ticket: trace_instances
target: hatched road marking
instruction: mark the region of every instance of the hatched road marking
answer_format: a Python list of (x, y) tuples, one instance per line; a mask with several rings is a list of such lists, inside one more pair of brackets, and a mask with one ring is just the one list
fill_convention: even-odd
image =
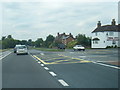
[(13, 52), (9, 52), (9, 53), (3, 56), (1, 54), (0, 60), (1, 60), (12, 53)]
[[(44, 64), (63, 64), (76, 63), (90, 63), (92, 61), (88, 61), (83, 59), (77, 58), (73, 58), (72, 56), (72, 58), (68, 56), (60, 55), (57, 56), (63, 56), (58, 58), (53, 58), (49, 59), (45, 58), (48, 60), (43, 60), (39, 58), (35, 55), (33, 55), (33, 57), (40, 61)], [(59, 60), (58, 61), (58, 59), (59, 59)]]
[(45, 64), (50, 64), (45, 62), (44, 61), (37, 57), (38, 56), (33, 55), (33, 57), (34, 57), (40, 61)]

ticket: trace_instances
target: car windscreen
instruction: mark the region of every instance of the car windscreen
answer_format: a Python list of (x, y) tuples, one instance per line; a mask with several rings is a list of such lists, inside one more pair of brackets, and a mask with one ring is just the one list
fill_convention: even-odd
[(76, 47), (82, 47), (82, 45), (76, 45)]
[(20, 46), (16, 48), (20, 49), (24, 49), (28, 47), (25, 46)]

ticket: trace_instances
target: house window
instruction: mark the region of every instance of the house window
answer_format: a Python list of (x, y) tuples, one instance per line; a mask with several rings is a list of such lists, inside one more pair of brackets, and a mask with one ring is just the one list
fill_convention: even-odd
[(112, 44), (116, 44), (116, 41), (114, 40), (113, 39)]
[(98, 44), (98, 40), (94, 40), (93, 43), (94, 44)]
[(97, 37), (97, 32), (95, 34)]
[(93, 38), (93, 44), (98, 44), (98, 40), (99, 41), (101, 40), (98, 38)]
[(106, 33), (106, 36), (108, 36), (108, 33)]
[(109, 32), (109, 36), (113, 36), (114, 34), (114, 32)]
[(95, 40), (95, 44), (98, 44), (98, 40)]

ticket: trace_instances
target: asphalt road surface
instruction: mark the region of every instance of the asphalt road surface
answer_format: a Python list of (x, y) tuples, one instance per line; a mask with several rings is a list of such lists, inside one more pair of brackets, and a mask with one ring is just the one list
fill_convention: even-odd
[(99, 62), (102, 61), (113, 61), (113, 57), (114, 57), (114, 61), (118, 61), (117, 54), (118, 52), (115, 50), (88, 50), (84, 52), (82, 51), (78, 52), (74, 52), (71, 50), (67, 50), (64, 52), (49, 52), (34, 50), (29, 50), (29, 55), (17, 55), (12, 52), (12, 53), (2, 59), (2, 87), (5, 88), (118, 88), (118, 79), (119, 73), (118, 73), (120, 69), (119, 66), (103, 63)]

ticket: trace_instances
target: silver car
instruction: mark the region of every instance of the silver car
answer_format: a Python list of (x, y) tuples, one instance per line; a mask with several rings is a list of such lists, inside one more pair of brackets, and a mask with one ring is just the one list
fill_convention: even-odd
[(17, 55), (22, 54), (28, 54), (28, 50), (26, 45), (20, 45), (22, 46), (18, 46), (16, 52)]

